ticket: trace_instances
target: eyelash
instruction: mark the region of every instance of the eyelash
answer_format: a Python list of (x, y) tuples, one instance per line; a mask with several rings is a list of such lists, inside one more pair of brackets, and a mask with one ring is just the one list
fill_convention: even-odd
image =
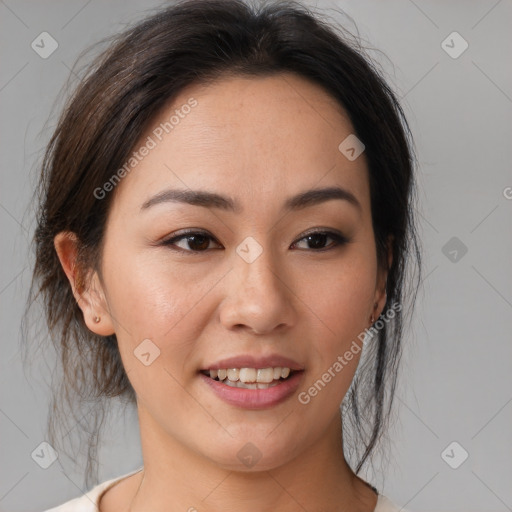
[[(215, 241), (214, 237), (203, 231), (190, 230), (186, 230), (179, 235), (162, 241), (160, 245), (168, 247), (177, 252), (188, 253), (191, 255), (207, 252), (209, 249), (201, 251), (193, 250), (188, 250), (178, 247), (177, 248), (173, 247), (176, 242), (196, 235), (203, 236)], [(350, 242), (349, 239), (340, 233), (332, 231), (327, 231), (317, 230), (305, 234), (302, 238), (298, 239), (293, 245), (311, 236), (318, 235), (326, 235), (334, 240), (333, 246), (321, 249), (308, 249), (314, 252), (325, 252), (344, 245)]]

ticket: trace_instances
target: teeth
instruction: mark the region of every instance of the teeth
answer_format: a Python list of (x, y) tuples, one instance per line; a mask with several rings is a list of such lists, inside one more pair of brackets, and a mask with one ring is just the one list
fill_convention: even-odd
[(249, 368), (243, 368), (239, 369), (235, 368), (209, 370), (209, 374), (212, 379), (218, 378), (219, 381), (225, 381), (225, 384), (231, 385), (235, 387), (243, 387), (234, 385), (237, 383), (244, 384), (244, 387), (251, 389), (265, 389), (261, 386), (269, 387), (269, 384), (275, 385), (279, 379), (286, 379), (290, 373), (290, 368), (275, 367), (277, 368), (265, 368), (261, 369)]
[(239, 380), (239, 374), (240, 370), (236, 369), (227, 369), (227, 378), (232, 381), (234, 382)]
[(263, 381), (259, 378), (259, 374), (260, 370), (257, 370), (253, 368), (242, 368), (239, 372), (239, 380), (245, 383), (251, 383), (256, 382), (258, 375), (258, 381), (261, 382)]
[(223, 383), (231, 387), (234, 387), (248, 389), (266, 389), (278, 385), (280, 381), (274, 381), (270, 383), (246, 383), (239, 381), (233, 382), (227, 379)]
[(266, 368), (264, 369), (258, 369), (257, 372), (257, 382), (264, 383), (269, 383), (273, 381), (274, 380), (273, 376), (274, 372), (273, 368)]

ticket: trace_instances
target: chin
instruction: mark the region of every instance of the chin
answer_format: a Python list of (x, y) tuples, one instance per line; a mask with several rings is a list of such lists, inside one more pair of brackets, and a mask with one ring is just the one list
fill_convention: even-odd
[(226, 470), (247, 473), (272, 470), (284, 465), (293, 459), (296, 455), (297, 445), (296, 440), (291, 435), (288, 439), (290, 446), (276, 445), (276, 439), (270, 442), (265, 432), (261, 437), (255, 436), (244, 437), (243, 441), (241, 437), (235, 436), (223, 445), (217, 444), (216, 449), (205, 454), (214, 464)]

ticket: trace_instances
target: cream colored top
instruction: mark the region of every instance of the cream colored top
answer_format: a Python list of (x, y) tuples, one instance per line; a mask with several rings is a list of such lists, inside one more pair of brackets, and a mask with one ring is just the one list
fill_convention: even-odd
[[(121, 480), (142, 470), (143, 466), (119, 477), (108, 480), (97, 485), (88, 492), (81, 496), (68, 501), (61, 505), (44, 511), (45, 512), (99, 512), (98, 504), (102, 495), (110, 488)], [(407, 512), (407, 510), (400, 508), (383, 495), (379, 494), (377, 504), (374, 512)]]

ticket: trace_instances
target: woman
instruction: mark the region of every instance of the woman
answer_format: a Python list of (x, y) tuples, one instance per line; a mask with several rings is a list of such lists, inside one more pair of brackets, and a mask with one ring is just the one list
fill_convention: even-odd
[(137, 406), (144, 466), (94, 487), (90, 492), (51, 511), (243, 510), (248, 511), (394, 511), (400, 508), (357, 474), (374, 453), (387, 429), (401, 351), (405, 304), (411, 312), (415, 294), (407, 294), (406, 266), (412, 255), (420, 263), (413, 213), (413, 153), (408, 125), (393, 93), (355, 42), (295, 2), (253, 7), (236, 0), (188, 0), (166, 8), (119, 36), (94, 64), (65, 109), (45, 156), (41, 181), (33, 291), (44, 298), (49, 328), (62, 356), (64, 375), (61, 391), (71, 410), (89, 397), (123, 397)]

